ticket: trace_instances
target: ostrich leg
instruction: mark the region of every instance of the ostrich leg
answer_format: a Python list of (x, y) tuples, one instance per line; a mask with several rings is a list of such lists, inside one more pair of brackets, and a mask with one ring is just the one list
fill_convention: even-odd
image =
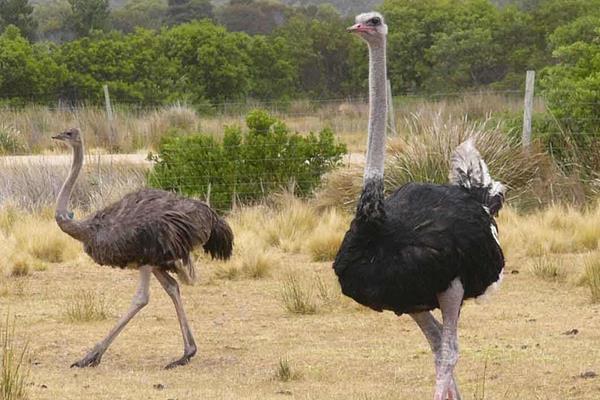
[(148, 304), (149, 298), (149, 285), (151, 273), (153, 267), (149, 266), (140, 266), (139, 271), (140, 275), (138, 288), (128, 311), (120, 319), (105, 338), (100, 342), (81, 360), (71, 365), (71, 367), (77, 367), (81, 368), (90, 366), (91, 367), (98, 366), (104, 353), (113, 341), (128, 323), (144, 306)]
[(165, 368), (168, 369), (187, 364), (196, 353), (197, 349), (193, 336), (186, 317), (181, 299), (179, 287), (177, 281), (165, 271), (157, 268), (153, 270), (155, 276), (172, 300), (174, 304), (182, 333), (184, 344), (184, 355), (179, 359), (167, 365)]
[[(419, 313), (409, 314), (415, 321), (427, 339), (434, 354), (434, 358), (436, 367), (436, 370), (441, 361), (442, 328), (442, 326), (430, 312), (423, 312)], [(448, 394), (448, 398), (454, 400), (459, 400), (461, 399), (457, 385), (454, 377), (452, 373), (450, 380), (450, 384)]]
[(451, 282), (448, 289), (438, 295), (438, 300), (442, 315), (443, 322), (439, 363), (436, 363), (436, 386), (434, 400), (445, 400), (447, 396), (451, 396), (451, 382), (454, 368), (458, 360), (458, 353), (457, 328), (460, 311), (464, 294), (464, 289), (460, 280), (457, 278)]

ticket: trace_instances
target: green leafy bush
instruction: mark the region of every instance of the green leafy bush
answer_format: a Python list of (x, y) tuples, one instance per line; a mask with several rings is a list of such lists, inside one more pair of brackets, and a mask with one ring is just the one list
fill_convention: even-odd
[(230, 208), (234, 199), (244, 202), (255, 200), (294, 181), (298, 194), (308, 194), (320, 181), (321, 175), (338, 165), (346, 151), (346, 146), (337, 142), (332, 131), (327, 128), (317, 134), (311, 133), (304, 135), (291, 132), (284, 123), (262, 111), (256, 110), (248, 115), (246, 121), (248, 131), (244, 134), (239, 126), (227, 128), (222, 142), (210, 136), (199, 134), (187, 136), (171, 135), (163, 138), (160, 143), (158, 153), (150, 156), (155, 164), (148, 178), (149, 186), (176, 191), (183, 194), (208, 198), (211, 204), (218, 209)]

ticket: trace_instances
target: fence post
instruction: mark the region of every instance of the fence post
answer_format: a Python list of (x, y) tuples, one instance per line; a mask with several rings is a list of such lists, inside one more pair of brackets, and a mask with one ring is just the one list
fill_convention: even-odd
[(531, 70), (528, 70), (526, 76), (526, 84), (524, 102), (523, 130), (522, 133), (522, 145), (524, 149), (528, 150), (531, 143), (532, 123), (533, 105), (534, 91), (535, 75), (535, 71)]
[(108, 87), (105, 83), (105, 85), (103, 85), (103, 89), (104, 93), (107, 118), (110, 124), (112, 124), (113, 117), (113, 113), (109, 94)]
[(114, 120), (113, 111), (112, 107), (109, 93), (108, 86), (105, 84), (103, 87), (107, 117), (110, 133), (109, 139), (110, 141), (110, 146), (114, 145), (116, 138), (116, 134), (113, 121)]
[(396, 136), (397, 134), (395, 120), (395, 115), (393, 105), (393, 100), (390, 80), (388, 78), (387, 82), (387, 86), (386, 93), (388, 113), (388, 136), (392, 135)]

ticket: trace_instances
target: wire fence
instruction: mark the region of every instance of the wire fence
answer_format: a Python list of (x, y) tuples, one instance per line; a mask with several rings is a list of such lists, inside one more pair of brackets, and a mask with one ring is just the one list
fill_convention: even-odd
[[(198, 112), (192, 105), (176, 104), (165, 106), (131, 103), (112, 98), (114, 117), (109, 119), (103, 106), (84, 104), (75, 106), (57, 103), (53, 106), (0, 107), (0, 165), (15, 171), (38, 164), (30, 173), (39, 172), (51, 165), (64, 173), (70, 162), (63, 149), (54, 145), (50, 139), (50, 135), (73, 125), (80, 126), (84, 133), (88, 152), (86, 172), (90, 178), (89, 190), (105, 204), (123, 191), (109, 190), (104, 186), (117, 184), (109, 169), (133, 169), (137, 175), (142, 171), (142, 178), (128, 183), (130, 190), (147, 184), (146, 175), (154, 163), (146, 154), (157, 147), (163, 137), (175, 131), (186, 134), (199, 132), (219, 138), (228, 126), (244, 126), (246, 114), (254, 108), (263, 108), (286, 123), (291, 130), (303, 133), (331, 128), (342, 142), (348, 143), (350, 153), (344, 160), (346, 165), (362, 162), (368, 122), (368, 102), (366, 98), (329, 98), (285, 102), (275, 101), (261, 101), (228, 102), (213, 104), (209, 113)], [(416, 94), (410, 92), (393, 98), (396, 131), (391, 135), (405, 135), (415, 131), (415, 125), (430, 117), (443, 115), (441, 120), (467, 118), (473, 120), (483, 120), (495, 115), (517, 119), (523, 114), (523, 90), (495, 90)], [(173, 177), (180, 183), (172, 189), (180, 191), (193, 188), (205, 199), (228, 195), (235, 199), (260, 198), (276, 188), (288, 187), (292, 182), (299, 191), (321, 178), (321, 172), (305, 172), (305, 178), (294, 176), (275, 176), (272, 171), (255, 172), (250, 176), (243, 172), (254, 163), (311, 163), (310, 158), (301, 158), (282, 153), (258, 158), (248, 157), (238, 160), (230, 175), (207, 173), (202, 169), (212, 170), (231, 162), (215, 159), (185, 165), (185, 176)], [(571, 135), (598, 138), (600, 131), (569, 128), (593, 124), (600, 120), (600, 116), (550, 118), (550, 127), (545, 126), (543, 132), (536, 132), (535, 121), (537, 115), (547, 115), (546, 99), (538, 95), (534, 102), (534, 137), (541, 135), (550, 136)], [(53, 175), (47, 185), (52, 189), (41, 197), (51, 199), (60, 186), (61, 177)], [(243, 144), (247, 147), (276, 148), (277, 144)], [(18, 194), (0, 190), (0, 202)], [(222, 147), (225, 152), (236, 150), (236, 145)], [(51, 155), (30, 157), (30, 155), (49, 151)], [(89, 201), (81, 200), (84, 208), (91, 206)], [(585, 104), (600, 106), (600, 102), (581, 102)], [(11, 180), (7, 177), (2, 184), (11, 186)], [(195, 179), (199, 181), (191, 185), (186, 179)], [(28, 179), (36, 181), (29, 173)], [(160, 185), (168, 183), (157, 181)]]

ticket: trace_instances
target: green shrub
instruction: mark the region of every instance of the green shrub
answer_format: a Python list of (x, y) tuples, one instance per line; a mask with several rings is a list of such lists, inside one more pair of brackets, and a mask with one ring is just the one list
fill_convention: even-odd
[(259, 110), (255, 110), (248, 115), (246, 121), (248, 132), (244, 135), (239, 127), (227, 127), (222, 143), (211, 136), (199, 134), (187, 136), (170, 135), (161, 139), (157, 155), (150, 155), (155, 164), (148, 178), (148, 185), (189, 195), (206, 197), (216, 209), (228, 209), (234, 199), (244, 202), (255, 200), (294, 181), (299, 195), (308, 194), (320, 181), (320, 176), (339, 164), (346, 149), (344, 145), (337, 142), (332, 131), (327, 128), (317, 134), (302, 135), (291, 132), (284, 123)]

